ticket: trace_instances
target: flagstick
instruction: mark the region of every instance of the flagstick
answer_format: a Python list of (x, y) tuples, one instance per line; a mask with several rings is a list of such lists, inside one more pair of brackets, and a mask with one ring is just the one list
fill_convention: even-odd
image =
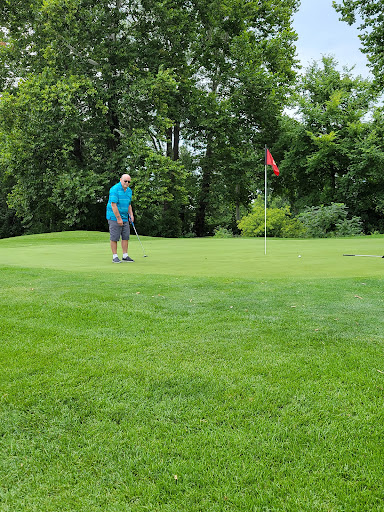
[(267, 145), (265, 145), (265, 255), (267, 251), (267, 165), (271, 165), (276, 176), (279, 176), (279, 170), (270, 152), (267, 147)]
[(265, 146), (265, 256), (267, 252), (267, 173), (266, 156), (267, 146)]

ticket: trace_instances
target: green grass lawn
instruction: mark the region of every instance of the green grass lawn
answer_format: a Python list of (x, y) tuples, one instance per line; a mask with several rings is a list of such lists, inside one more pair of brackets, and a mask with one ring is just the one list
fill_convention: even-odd
[(344, 258), (343, 253), (384, 254), (384, 237), (319, 240), (269, 240), (266, 256), (262, 239), (141, 239), (149, 258), (144, 258), (139, 243), (132, 237), (130, 252), (136, 263), (112, 265), (107, 233), (69, 232), (0, 240), (0, 460), (0, 512), (132, 511), (181, 512), (246, 511), (384, 511), (384, 357), (383, 258)]
[(384, 255), (384, 237), (358, 237), (341, 239), (313, 240), (300, 240), (270, 239), (267, 243), (267, 255), (264, 251), (264, 239), (247, 239), (239, 238), (223, 239), (213, 238), (191, 239), (165, 239), (140, 237), (148, 258), (143, 258), (143, 252), (135, 236), (130, 241), (129, 253), (135, 260), (135, 266), (123, 269), (121, 265), (112, 265), (108, 234), (95, 232), (89, 233), (80, 231), (29, 236), (0, 240), (0, 265), (33, 268), (54, 269), (68, 271), (81, 271), (135, 274), (180, 275), (195, 277), (211, 277), (258, 278), (264, 276), (269, 278), (284, 277), (293, 278), (373, 276), (382, 278), (384, 261), (379, 258), (345, 258), (342, 254), (371, 254)]

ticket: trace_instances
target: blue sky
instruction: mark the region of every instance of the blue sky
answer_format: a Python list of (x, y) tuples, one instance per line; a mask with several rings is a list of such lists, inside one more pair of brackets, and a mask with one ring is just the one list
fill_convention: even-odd
[(322, 55), (333, 55), (339, 63), (340, 71), (343, 66), (351, 67), (355, 64), (354, 75), (360, 74), (365, 77), (370, 76), (367, 66), (367, 57), (359, 51), (360, 41), (358, 38), (359, 33), (356, 25), (350, 26), (346, 23), (339, 20), (339, 15), (332, 6), (332, 0), (301, 0), (301, 4), (297, 13), (295, 14), (293, 26), (298, 35), (298, 40), (296, 44), (298, 57), (303, 67), (307, 67), (313, 60), (320, 61)]

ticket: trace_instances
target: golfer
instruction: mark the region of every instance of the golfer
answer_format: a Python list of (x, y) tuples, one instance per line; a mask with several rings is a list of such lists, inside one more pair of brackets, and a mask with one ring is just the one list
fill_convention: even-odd
[[(123, 174), (120, 179), (120, 182), (111, 187), (109, 194), (109, 200), (107, 205), (106, 216), (109, 226), (110, 238), (110, 242), (113, 258), (113, 263), (130, 262), (135, 262), (128, 255), (128, 242), (130, 234), (129, 218), (134, 223), (134, 217), (131, 203), (132, 195), (132, 190), (130, 189), (131, 177), (127, 174)], [(123, 253), (121, 261), (117, 254), (117, 243), (121, 239), (121, 244)]]

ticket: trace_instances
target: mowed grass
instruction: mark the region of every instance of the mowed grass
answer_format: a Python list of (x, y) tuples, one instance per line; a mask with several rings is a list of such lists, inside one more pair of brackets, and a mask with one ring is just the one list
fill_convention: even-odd
[(0, 511), (186, 511), (384, 511), (383, 445), (384, 423), (383, 285), (384, 259), (342, 257), (343, 253), (383, 254), (383, 238), (366, 237), (340, 240), (269, 240), (265, 256), (263, 240), (230, 239), (174, 240), (141, 238), (149, 258), (143, 258), (140, 245), (132, 238), (130, 249), (135, 264), (112, 265), (107, 234), (80, 232), (29, 236), (0, 241), (0, 457)]
[(365, 276), (382, 278), (384, 258), (344, 257), (343, 254), (361, 254), (384, 255), (384, 237), (358, 237), (341, 239), (313, 240), (301, 240), (271, 239), (267, 241), (267, 254), (265, 254), (264, 239), (251, 239), (237, 238), (226, 239), (212, 238), (190, 239), (167, 239), (144, 237), (139, 236), (148, 258), (143, 258), (143, 250), (134, 234), (129, 244), (129, 253), (135, 260), (135, 265), (124, 269), (119, 265), (112, 265), (109, 244), (109, 235), (105, 233), (80, 231), (27, 236), (0, 240), (0, 265), (4, 266), (98, 273), (115, 273), (120, 276), (129, 276), (133, 274), (187, 276), (193, 278), (203, 277), (256, 278), (286, 278), (343, 277)]

